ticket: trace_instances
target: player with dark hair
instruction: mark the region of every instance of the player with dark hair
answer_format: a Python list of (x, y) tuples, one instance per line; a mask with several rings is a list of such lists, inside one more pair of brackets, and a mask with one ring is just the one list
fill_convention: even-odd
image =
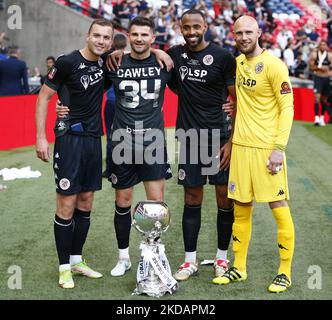
[[(177, 90), (179, 98), (179, 104), (176, 128), (184, 131), (197, 133), (198, 141), (182, 140), (181, 144), (178, 183), (184, 186), (184, 204), (182, 225), (185, 254), (185, 261), (174, 275), (176, 280), (186, 280), (198, 271), (197, 244), (201, 221), (201, 209), (203, 198), (203, 186), (209, 178), (209, 184), (215, 185), (217, 208), (217, 228), (218, 246), (214, 264), (216, 276), (222, 276), (227, 269), (227, 251), (232, 233), (233, 213), (233, 203), (227, 196), (228, 171), (231, 149), (231, 118), (222, 110), (222, 106), (227, 100), (229, 94), (236, 100), (234, 83), (235, 73), (235, 59), (229, 52), (213, 43), (205, 41), (204, 36), (207, 29), (207, 23), (204, 15), (200, 10), (190, 9), (183, 14), (181, 20), (181, 30), (186, 42), (185, 46), (175, 46), (169, 49), (168, 54), (172, 57), (174, 64), (174, 69), (177, 79)], [(196, 149), (199, 154), (197, 162), (192, 157)], [(202, 153), (206, 157), (212, 154), (212, 159), (202, 159)], [(217, 156), (221, 156), (218, 162), (214, 161)], [(210, 172), (206, 171), (207, 167), (211, 168)]]
[(49, 56), (44, 60), (46, 61), (47, 71), (49, 71), (54, 65), (56, 61), (56, 60), (53, 56)]
[[(112, 159), (110, 169), (110, 179), (116, 193), (114, 222), (119, 251), (119, 259), (117, 264), (111, 271), (112, 276), (122, 276), (131, 266), (129, 254), (129, 243), (131, 224), (131, 208), (133, 197), (134, 185), (143, 182), (148, 200), (164, 201), (165, 180), (171, 177), (171, 170), (167, 160), (167, 156), (164, 133), (164, 123), (162, 109), (166, 85), (171, 79), (171, 74), (160, 67), (154, 54), (151, 54), (151, 46), (155, 39), (154, 32), (154, 23), (149, 19), (142, 17), (136, 17), (129, 25), (128, 37), (131, 47), (131, 52), (124, 55), (121, 67), (115, 71), (110, 72), (109, 77), (113, 83), (116, 98), (115, 115), (111, 132), (112, 150)], [(148, 161), (147, 158), (156, 156), (156, 161)], [(121, 157), (121, 152), (128, 156)], [(120, 141), (120, 137), (124, 137), (124, 141)]]
[(257, 202), (268, 202), (276, 222), (278, 231), (277, 240), (280, 257), (280, 263), (278, 273), (268, 288), (270, 292), (282, 292), (291, 286), (291, 266), (294, 249), (295, 236), (294, 227), (288, 203), (289, 196), (285, 152), (293, 120), (293, 96), (287, 67), (282, 61), (260, 47), (258, 42), (261, 32), (255, 19), (249, 16), (242, 16), (235, 22), (234, 27), (235, 40), (238, 48), (242, 53), (237, 59), (236, 81), (237, 105), (230, 170), (228, 196), (235, 200), (233, 236), (234, 265), (222, 276), (214, 279), (215, 284), (226, 284), (236, 281), (242, 281), (247, 279), (246, 263), (251, 234), (253, 199)]
[(64, 105), (70, 106), (69, 115), (64, 119), (58, 118), (54, 129), (56, 137), (54, 148), (53, 164), (57, 195), (56, 200), (57, 205), (54, 223), (54, 232), (57, 251), (59, 259), (59, 286), (63, 288), (74, 288), (74, 283), (71, 272), (82, 274), (90, 278), (99, 278), (103, 275), (93, 270), (82, 260), (82, 250), (85, 243), (90, 225), (90, 215), (93, 203), (94, 191), (102, 189), (102, 174), (101, 137), (102, 133), (101, 106), (105, 82), (104, 65), (101, 55), (110, 49), (112, 43), (113, 31), (112, 23), (103, 19), (98, 19), (91, 24), (86, 40), (86, 47), (80, 50), (76, 50), (67, 55), (60, 56), (49, 72), (45, 83), (41, 88), (36, 107), (36, 121), (37, 133), (36, 150), (38, 158), (46, 162), (50, 160), (50, 150), (45, 131), (45, 126), (48, 104), (52, 96), (57, 93), (60, 100)]
[(46, 81), (48, 72), (49, 72), (54, 65), (56, 61), (56, 60), (53, 56), (49, 56), (45, 59), (47, 71), (46, 74), (47, 75), (41, 76), (40, 82), (41, 80), (41, 84), (42, 86), (45, 82)]

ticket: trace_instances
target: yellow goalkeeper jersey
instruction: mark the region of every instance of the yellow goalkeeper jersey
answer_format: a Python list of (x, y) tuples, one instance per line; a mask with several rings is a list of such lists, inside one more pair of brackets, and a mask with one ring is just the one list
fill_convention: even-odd
[[(233, 140), (233, 143), (246, 146), (269, 149), (274, 149), (277, 145), (279, 149), (285, 149), (288, 141), (292, 121), (293, 109), (293, 95), (287, 67), (279, 58), (275, 57), (265, 50), (258, 56), (251, 58), (247, 58), (242, 53), (236, 60), (236, 80), (237, 110)], [(287, 113), (289, 121), (282, 121), (281, 113), (283, 110), (283, 115)]]

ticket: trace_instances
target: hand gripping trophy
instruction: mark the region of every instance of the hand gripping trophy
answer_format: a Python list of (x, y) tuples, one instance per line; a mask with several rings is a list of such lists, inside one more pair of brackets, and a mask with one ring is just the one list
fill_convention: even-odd
[(173, 278), (168, 260), (165, 253), (165, 247), (161, 242), (160, 236), (168, 229), (170, 222), (170, 212), (166, 203), (157, 201), (141, 201), (136, 205), (133, 220), (133, 226), (147, 238), (140, 243), (141, 256), (137, 272), (137, 286), (133, 293), (134, 295), (145, 294), (158, 298), (167, 293), (173, 294), (178, 288), (178, 282)]

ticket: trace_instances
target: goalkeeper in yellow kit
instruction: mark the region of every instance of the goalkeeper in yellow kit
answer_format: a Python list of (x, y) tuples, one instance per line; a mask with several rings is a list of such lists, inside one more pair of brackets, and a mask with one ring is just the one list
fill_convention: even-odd
[(255, 19), (248, 16), (242, 16), (235, 22), (234, 29), (235, 39), (238, 48), (242, 53), (237, 59), (236, 80), (237, 110), (233, 140), (228, 189), (228, 197), (235, 200), (233, 234), (234, 266), (227, 271), (224, 275), (213, 279), (214, 284), (226, 284), (236, 281), (242, 281), (247, 279), (246, 262), (251, 233), (253, 205), (253, 198), (258, 202), (268, 202), (277, 224), (278, 232), (278, 244), (280, 256), (280, 264), (278, 273), (268, 288), (269, 292), (284, 292), (291, 284), (291, 264), (294, 251), (294, 245), (295, 239), (293, 222), (288, 204), (289, 196), (287, 181), (287, 171), (285, 153), (293, 119), (293, 95), (287, 68), (282, 61), (270, 54), (259, 46), (258, 42), (261, 32)]

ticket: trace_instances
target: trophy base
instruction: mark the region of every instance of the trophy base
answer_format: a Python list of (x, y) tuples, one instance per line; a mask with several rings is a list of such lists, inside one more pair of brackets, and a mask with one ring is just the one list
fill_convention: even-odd
[(162, 282), (158, 283), (151, 283), (150, 281), (146, 281), (144, 282), (138, 283), (135, 290), (134, 289), (133, 295), (138, 295), (145, 294), (152, 297), (159, 298), (165, 295), (165, 294), (169, 292), (169, 290)]

